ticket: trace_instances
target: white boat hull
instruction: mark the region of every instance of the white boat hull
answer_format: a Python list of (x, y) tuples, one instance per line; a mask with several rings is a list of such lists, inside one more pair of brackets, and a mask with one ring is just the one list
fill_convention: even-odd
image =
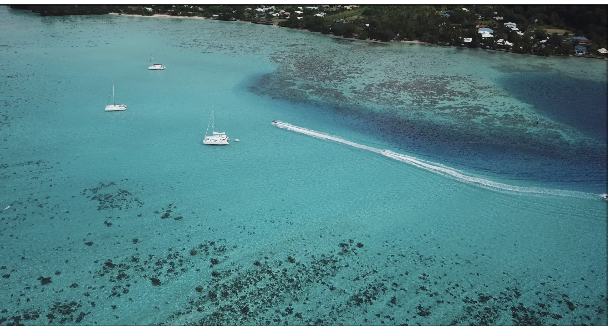
[[(228, 145), (229, 143), (230, 138), (223, 132), (215, 132), (215, 109), (214, 107), (209, 123), (212, 124), (212, 135), (210, 136), (206, 136), (203, 140), (203, 144), (208, 145)], [(208, 125), (206, 133), (204, 134), (207, 134), (209, 127)]]
[(230, 139), (227, 137), (223, 135), (216, 135), (212, 136), (208, 136), (204, 138), (203, 143), (203, 144), (208, 145), (228, 145)]
[(110, 105), (106, 105), (105, 110), (106, 111), (121, 111), (126, 110), (126, 105), (124, 104), (115, 104), (114, 83), (113, 81), (112, 83), (112, 101), (114, 104)]
[(122, 111), (126, 110), (126, 105), (124, 104), (121, 104), (117, 105), (108, 105), (105, 107), (105, 111)]
[(161, 64), (155, 64), (150, 66), (147, 68), (150, 70), (163, 70), (166, 68)]

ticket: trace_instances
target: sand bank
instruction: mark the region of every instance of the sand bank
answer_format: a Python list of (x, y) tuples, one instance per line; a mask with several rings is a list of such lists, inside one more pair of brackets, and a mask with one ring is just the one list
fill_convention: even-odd
[(133, 17), (148, 18), (169, 18), (190, 19), (208, 19), (208, 18), (196, 16), (191, 17), (185, 16), (174, 16), (163, 14), (157, 14), (150, 16), (144, 16), (136, 14), (126, 14), (112, 13), (108, 13), (111, 15), (116, 15)]

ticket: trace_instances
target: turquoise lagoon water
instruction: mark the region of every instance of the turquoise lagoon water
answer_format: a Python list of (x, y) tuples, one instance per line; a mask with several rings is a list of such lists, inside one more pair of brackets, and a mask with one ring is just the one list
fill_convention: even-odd
[[(598, 196), (606, 191), (606, 61), (569, 58), (542, 58), (484, 51), (401, 44), (381, 45), (253, 24), (187, 19), (161, 19), (113, 16), (45, 17), (1, 7), (0, 12), (0, 176), (2, 183), (0, 221), (0, 325), (79, 324), (347, 324), (606, 324), (606, 203)], [(241, 140), (223, 148), (201, 145), (214, 104), (217, 129)], [(129, 105), (125, 112), (103, 112), (114, 81), (117, 102)], [(303, 133), (270, 125), (273, 119), (310, 130)], [(166, 71), (147, 71), (151, 53)], [(398, 153), (401, 160), (385, 156), (379, 149)]]

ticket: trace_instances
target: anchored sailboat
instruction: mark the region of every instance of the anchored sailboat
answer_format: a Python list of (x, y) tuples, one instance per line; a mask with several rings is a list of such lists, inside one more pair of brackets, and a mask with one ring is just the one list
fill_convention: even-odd
[(105, 110), (106, 111), (121, 111), (126, 110), (127, 106), (124, 104), (117, 104), (115, 103), (114, 86), (114, 81), (112, 84), (112, 96), (113, 102), (114, 104), (109, 105), (111, 104), (106, 105)]
[(153, 60), (153, 58), (151, 54), (150, 65), (148, 68), (150, 70), (164, 70), (165, 68), (166, 67), (161, 64), (152, 64)]
[(212, 126), (212, 134), (211, 136), (207, 136), (208, 131), (209, 127), (209, 124), (208, 125), (205, 135), (206, 135), (203, 141), (203, 144), (208, 145), (228, 145), (230, 139), (226, 136), (225, 132), (215, 132), (215, 107), (213, 107), (212, 115), (209, 123), (210, 123)]

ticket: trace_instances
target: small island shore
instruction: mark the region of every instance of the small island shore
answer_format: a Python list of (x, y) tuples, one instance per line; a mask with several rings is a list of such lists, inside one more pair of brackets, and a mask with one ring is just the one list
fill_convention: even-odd
[[(206, 17), (194, 16), (174, 16), (163, 14), (145, 15), (133, 14), (113, 13), (109, 13), (109, 15), (122, 16), (132, 17), (151, 18), (166, 18), (189, 19), (211, 19)], [(337, 38), (356, 41), (362, 41), (376, 43), (392, 43), (394, 42), (387, 42), (376, 40), (368, 39), (364, 40), (356, 38), (348, 38), (337, 36), (331, 34), (327, 35)], [(401, 40), (394, 43), (419, 44), (427, 44), (429, 43), (417, 40)], [(306, 32), (318, 34), (323, 34), (319, 32), (314, 32), (307, 29), (298, 29), (298, 30)], [(281, 27), (276, 24), (268, 25), (268, 26)], [(235, 21), (252, 23), (248, 21), (239, 20)]]
[[(331, 34), (323, 34), (323, 33), (303, 28), (297, 28), (296, 30), (317, 34), (325, 35), (336, 38), (353, 41), (360, 41), (372, 43), (387, 44), (393, 43), (412, 44), (425, 45), (432, 46), (430, 45), (447, 46), (444, 44), (436, 44), (418, 40), (396, 40), (386, 41), (368, 38), (366, 39), (362, 39), (355, 37), (350, 37), (338, 36)], [(179, 16), (164, 14), (143, 15), (139, 14), (131, 14), (110, 12), (109, 15), (133, 17), (154, 18), (166, 18), (189, 19), (197, 19), (218, 20), (213, 18), (198, 16)], [(481, 49), (489, 51), (507, 52), (516, 53), (505, 49), (480, 48)], [(608, 60), (608, 58), (600, 56), (584, 56), (588, 58), (595, 58)], [(232, 21), (251, 23), (257, 23), (247, 20), (233, 19)], [(262, 24), (264, 25), (276, 27), (282, 27), (275, 23), (271, 24)], [(547, 30), (553, 32), (562, 32), (567, 31), (560, 29)], [(517, 53), (520, 54), (536, 55), (532, 53)], [(449, 46), (459, 47), (457, 45), (446, 45)], [(574, 55), (566, 55), (566, 57), (571, 57)], [(460, 47), (466, 47), (463, 43)], [(293, 29), (295, 28), (284, 27), (284, 28)]]
[(608, 52), (606, 42), (606, 29), (597, 26), (606, 26), (605, 8), (600, 6), (505, 6), (495, 6), (423, 5), (346, 5), (299, 6), (291, 5), (267, 6), (227, 5), (153, 5), (149, 6), (135, 5), (9, 5), (11, 9), (30, 10), (43, 16), (88, 15), (101, 15), (108, 14), (116, 16), (191, 19), (203, 19), (246, 22), (322, 34), (350, 40), (357, 40), (375, 43), (395, 43), (462, 47), (541, 56), (572, 56), (608, 60)]

